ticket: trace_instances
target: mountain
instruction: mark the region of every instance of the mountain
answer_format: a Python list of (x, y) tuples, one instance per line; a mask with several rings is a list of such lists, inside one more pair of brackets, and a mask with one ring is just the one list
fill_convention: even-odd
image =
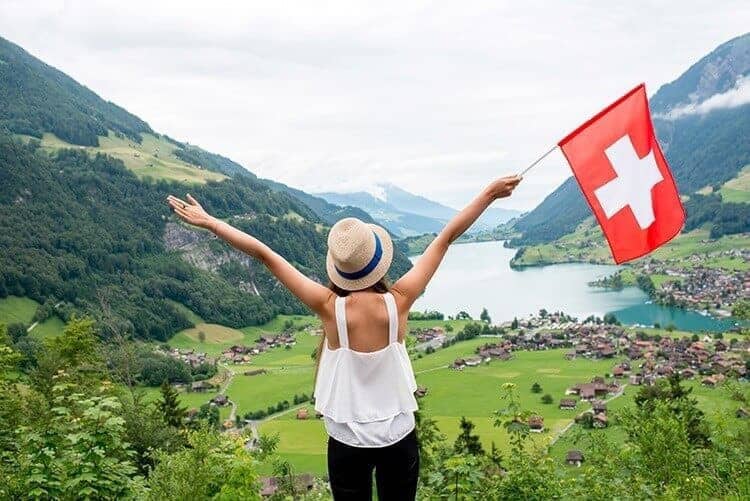
[[(722, 186), (741, 175), (742, 168), (750, 164), (750, 58), (750, 33), (724, 43), (692, 66), (676, 80), (661, 87), (649, 101), (657, 136), (674, 174), (680, 193), (692, 197), (687, 208), (689, 216), (691, 207), (702, 212), (707, 205), (714, 207), (710, 211), (717, 217), (744, 218), (748, 207), (733, 205), (730, 199), (716, 201), (717, 195), (703, 199), (712, 191), (719, 192)], [(518, 221), (515, 227), (522, 235), (512, 241), (513, 245), (528, 245), (552, 241), (573, 231), (591, 213), (574, 179), (569, 178), (532, 211)], [(712, 223), (723, 227), (723, 220), (716, 220)]]
[(347, 205), (343, 206), (333, 204), (320, 197), (309, 194), (305, 192), (288, 186), (282, 183), (266, 179), (261, 180), (277, 191), (281, 191), (289, 194), (306, 204), (310, 208), (329, 225), (332, 225), (340, 219), (348, 217), (355, 217), (367, 223), (374, 223), (373, 218), (365, 211), (356, 207)]
[[(378, 197), (366, 192), (340, 193), (329, 192), (317, 194), (331, 203), (343, 206), (352, 206), (357, 207), (365, 211), (395, 235), (405, 237), (437, 232), (441, 230), (447, 221), (458, 212), (452, 208), (418, 195), (413, 194), (395, 185), (388, 183), (382, 183), (374, 187)], [(471, 229), (477, 231), (489, 230), (521, 213), (514, 210), (498, 208), (489, 208)]]
[[(303, 313), (307, 311), (261, 264), (216, 239), (211, 233), (183, 225), (170, 211), (164, 200), (169, 193), (192, 193), (209, 212), (260, 238), (309, 276), (325, 283), (326, 229), (337, 216), (351, 213), (366, 217), (360, 210), (334, 206), (319, 198), (255, 176), (233, 160), (154, 132), (145, 121), (106, 101), (61, 72), (41, 62), (16, 45), (0, 38), (0, 250), (0, 298), (10, 295), (28, 297), (51, 308), (65, 321), (74, 315), (91, 314), (104, 337), (120, 334), (163, 340), (191, 324), (185, 306), (206, 321), (238, 328), (263, 323), (280, 313)], [(407, 256), (397, 247), (391, 272), (396, 277), (410, 267)]]

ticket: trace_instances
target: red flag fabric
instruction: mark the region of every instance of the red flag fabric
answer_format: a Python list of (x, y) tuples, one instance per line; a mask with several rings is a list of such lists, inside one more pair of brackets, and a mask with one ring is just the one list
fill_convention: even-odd
[(685, 215), (673, 177), (655, 136), (648, 105), (645, 85), (641, 84), (619, 99), (562, 140), (558, 144), (570, 165), (583, 193), (604, 233), (616, 263), (621, 263), (641, 257), (667, 242), (679, 233), (684, 223)]

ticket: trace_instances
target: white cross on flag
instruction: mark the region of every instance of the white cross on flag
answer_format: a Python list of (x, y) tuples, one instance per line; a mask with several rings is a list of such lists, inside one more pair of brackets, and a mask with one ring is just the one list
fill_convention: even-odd
[(621, 263), (643, 256), (667, 242), (679, 233), (684, 223), (685, 215), (674, 180), (655, 136), (648, 105), (645, 86), (641, 84), (601, 112), (558, 143), (608, 241), (615, 261)]

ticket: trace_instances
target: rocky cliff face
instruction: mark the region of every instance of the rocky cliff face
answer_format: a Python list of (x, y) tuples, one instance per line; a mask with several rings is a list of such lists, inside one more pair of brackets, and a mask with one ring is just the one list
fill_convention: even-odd
[[(226, 245), (219, 246), (217, 237), (205, 231), (191, 228), (177, 223), (169, 222), (165, 225), (164, 238), (165, 247), (169, 250), (180, 252), (182, 257), (185, 261), (202, 270), (218, 273), (219, 268), (223, 265), (235, 262), (248, 269), (253, 274), (258, 264), (253, 258)], [(239, 280), (237, 285), (240, 290), (260, 296), (260, 292), (254, 281)]]

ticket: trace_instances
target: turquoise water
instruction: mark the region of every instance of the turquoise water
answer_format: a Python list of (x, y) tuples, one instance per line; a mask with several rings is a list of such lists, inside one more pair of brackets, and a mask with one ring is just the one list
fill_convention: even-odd
[(624, 324), (635, 324), (652, 325), (657, 322), (663, 327), (673, 324), (682, 330), (693, 331), (726, 331), (735, 326), (736, 322), (730, 319), (722, 319), (698, 313), (694, 311), (651, 304), (639, 304), (611, 312)]
[[(501, 241), (452, 245), (424, 294), (414, 305), (413, 310), (437, 310), (451, 316), (463, 310), (477, 318), (484, 306), (494, 321), (498, 322), (538, 312), (541, 307), (551, 311), (562, 311), (582, 319), (592, 314), (600, 316), (613, 312), (622, 323), (652, 325), (657, 322), (664, 326), (671, 324), (682, 330), (695, 331), (707, 330), (724, 331), (732, 327), (734, 322), (706, 316), (690, 311), (648, 303), (647, 295), (633, 286), (619, 291), (610, 291), (588, 286), (589, 282), (610, 274), (619, 267), (613, 265), (563, 264), (514, 270), (508, 265), (516, 250), (504, 248)], [(410, 258), (416, 262), (418, 256)]]

